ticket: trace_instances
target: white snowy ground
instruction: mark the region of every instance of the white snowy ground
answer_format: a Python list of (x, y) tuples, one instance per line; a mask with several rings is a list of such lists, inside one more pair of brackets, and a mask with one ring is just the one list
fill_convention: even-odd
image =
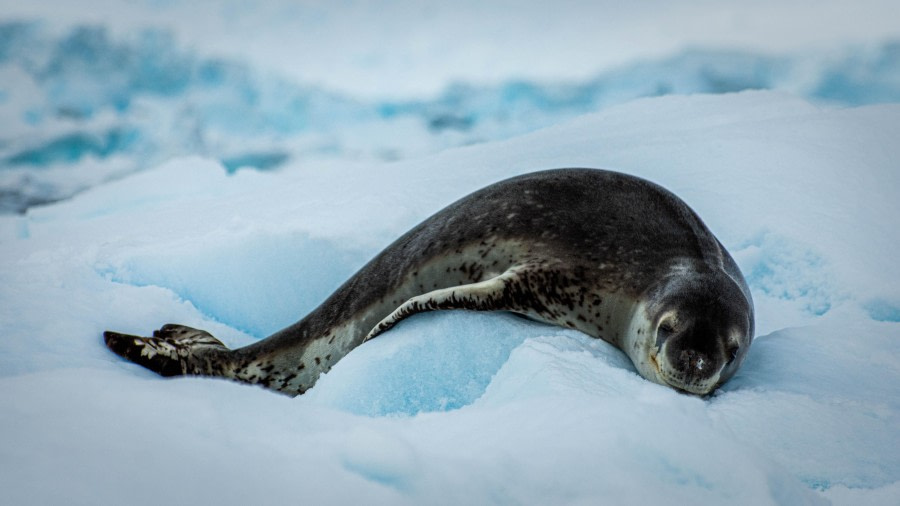
[[(49, 201), (92, 187), (74, 199), (0, 219), (0, 504), (310, 503), (315, 504), (619, 504), (657, 502), (715, 504), (900, 504), (900, 240), (900, 105), (824, 109), (791, 95), (767, 92), (645, 99), (572, 120), (571, 116), (645, 95), (764, 87), (847, 104), (897, 101), (900, 28), (895, 0), (565, 2), (550, 9), (539, 2), (329, 2), (214, 0), (0, 1), (0, 194)], [(454, 312), (416, 316), (348, 356), (304, 396), (291, 399), (230, 382), (187, 378), (166, 381), (105, 351), (100, 335), (104, 328), (143, 334), (170, 320), (208, 329), (232, 347), (246, 344), (300, 318), (379, 250), (420, 220), (473, 189), (514, 174), (557, 166), (592, 166), (624, 170), (667, 185), (696, 209), (733, 253), (751, 284), (757, 306), (758, 337), (740, 374), (707, 401), (681, 395), (639, 378), (621, 352), (579, 334), (498, 314)], [(501, 139), (553, 123), (558, 125), (526, 136), (459, 149), (445, 147)], [(242, 163), (278, 171), (225, 174)], [(450, 129), (435, 133), (429, 126), (449, 111)], [(189, 152), (213, 158), (167, 158)]]
[[(602, 504), (897, 504), (900, 500), (900, 235), (900, 104), (826, 109), (778, 92), (641, 99), (527, 135), (393, 163), (333, 161), (304, 164), (294, 160), (275, 172), (238, 171), (232, 175), (212, 159), (181, 158), (20, 216), (0, 216), (0, 487), (4, 504)], [(452, 312), (416, 316), (347, 356), (306, 395), (293, 399), (227, 381), (194, 378), (162, 379), (107, 352), (101, 341), (104, 328), (143, 334), (170, 320), (207, 329), (232, 347), (248, 343), (297, 320), (396, 236), (450, 202), (488, 183), (523, 172), (559, 166), (605, 166), (659, 181), (688, 201), (732, 252), (754, 290), (758, 335), (741, 372), (714, 397), (702, 400), (644, 381), (617, 350), (579, 334), (499, 314)]]

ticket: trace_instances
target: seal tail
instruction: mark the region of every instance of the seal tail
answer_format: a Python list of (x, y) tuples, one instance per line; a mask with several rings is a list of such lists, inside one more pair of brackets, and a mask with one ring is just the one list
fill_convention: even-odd
[(118, 355), (166, 377), (184, 375), (229, 376), (229, 357), (232, 352), (219, 341), (207, 332), (176, 324), (167, 324), (153, 333), (153, 337), (143, 337), (108, 331), (104, 332), (104, 339), (108, 348)]

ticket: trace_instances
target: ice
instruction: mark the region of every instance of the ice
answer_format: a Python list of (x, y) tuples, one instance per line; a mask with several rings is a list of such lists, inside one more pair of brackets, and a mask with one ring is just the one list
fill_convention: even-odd
[[(886, 216), (897, 216), (896, 143), (885, 142), (900, 129), (900, 108), (890, 105), (835, 109), (772, 91), (638, 100), (520, 137), (441, 152), (428, 158), (390, 162), (323, 161), (314, 169), (292, 160), (276, 172), (230, 171), (214, 159), (184, 157), (85, 191), (72, 199), (0, 219), (0, 314), (7, 336), (0, 343), (1, 458), (7, 470), (0, 479), (11, 503), (113, 503), (290, 501), (299, 496), (324, 504), (515, 503), (682, 501), (749, 504), (892, 503), (897, 501), (900, 326), (896, 323), (898, 232)], [(295, 399), (220, 380), (188, 378), (164, 380), (107, 352), (99, 336), (105, 328), (143, 334), (170, 320), (207, 329), (231, 347), (245, 345), (302, 316), (376, 252), (421, 219), (471, 190), (516, 173), (562, 165), (603, 166), (629, 171), (665, 184), (698, 210), (746, 272), (757, 306), (758, 337), (739, 375), (709, 400), (685, 396), (642, 379), (619, 350), (583, 335), (502, 314), (453, 312), (417, 315), (345, 357), (309, 393)]]
[(370, 350), (365, 354), (350, 355), (339, 363), (340, 369), (325, 375), (307, 397), (316, 403), (355, 413), (374, 416), (452, 410), (472, 403), (482, 395), (494, 376), (508, 360), (510, 353), (527, 339), (547, 332), (546, 328), (506, 315), (467, 314), (461, 312), (444, 315), (425, 315), (400, 324), (394, 337), (371, 341)]
[(728, 48), (775, 55), (816, 48), (831, 53), (851, 44), (862, 46), (900, 36), (894, 4), (889, 0), (859, 0), (850, 5), (843, 0), (824, 0), (816, 2), (769, 0), (707, 0), (693, 1), (647, 0), (625, 4), (614, 0), (567, 0), (551, 7), (541, 2), (461, 0), (448, 5), (399, 0), (319, 3), (284, 0), (250, 3), (239, 0), (201, 0), (188, 3), (154, 0), (96, 0), (76, 5), (60, 0), (34, 2), (2, 1), (3, 17), (16, 20), (40, 19), (47, 28), (59, 33), (78, 25), (107, 25), (115, 38), (129, 37), (148, 27), (171, 29), (177, 40), (206, 57), (230, 57), (282, 72), (295, 81), (308, 82), (357, 97), (433, 97), (452, 81), (498, 84), (514, 77), (527, 81), (585, 81), (600, 70), (677, 53), (688, 48)]
[(77, 24), (55, 31), (34, 20), (0, 21), (0, 157), (0, 212), (23, 212), (27, 207), (65, 198), (101, 182), (156, 165), (172, 157), (198, 154), (218, 159), (231, 171), (244, 167), (268, 170), (284, 167), (290, 159), (396, 160), (432, 154), (446, 148), (508, 138), (638, 98), (671, 94), (722, 93), (753, 89), (782, 90), (820, 102), (854, 105), (900, 101), (900, 43), (890, 40), (855, 45), (836, 51), (806, 49), (774, 54), (737, 49), (685, 48), (610, 67), (598, 67), (593, 74), (574, 78), (544, 76), (528, 78), (515, 74), (501, 81), (456, 80), (429, 94), (398, 97), (386, 90), (379, 94), (350, 93), (316, 85), (316, 79), (285, 75), (283, 66), (276, 71), (222, 56), (210, 56), (179, 43), (177, 30), (148, 26), (123, 34), (104, 24)]
[[(442, 6), (403, 1), (334, 3), (213, 1), (0, 2), (0, 462), (4, 504), (310, 503), (315, 504), (899, 504), (900, 494), (900, 267), (898, 263), (900, 191), (900, 31), (891, 1), (807, 2), (572, 2), (551, 10), (534, 3), (456, 2)], [(611, 168), (651, 179), (674, 191), (699, 213), (733, 255), (748, 279), (756, 307), (757, 337), (738, 375), (709, 399), (683, 395), (640, 378), (622, 351), (581, 334), (501, 313), (443, 312), (416, 315), (350, 353), (303, 396), (292, 398), (228, 381), (199, 378), (163, 379), (108, 352), (100, 335), (107, 329), (143, 335), (169, 321), (206, 329), (233, 349), (254, 342), (305, 315), (369, 259), (420, 220), (483, 185), (532, 170), (575, 166)]]

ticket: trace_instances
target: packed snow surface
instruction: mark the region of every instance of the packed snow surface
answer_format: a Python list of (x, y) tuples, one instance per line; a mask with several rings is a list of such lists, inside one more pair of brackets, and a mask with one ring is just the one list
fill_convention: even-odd
[[(563, 2), (550, 8), (538, 2), (362, 2), (106, 0), (0, 1), (0, 422), (0, 485), (2, 504), (454, 504), (900, 504), (900, 142), (900, 28), (895, 0)], [(445, 312), (416, 315), (346, 356), (307, 393), (294, 399), (242, 384), (203, 378), (163, 379), (106, 351), (100, 334), (107, 329), (143, 335), (170, 321), (206, 329), (232, 348), (251, 343), (301, 318), (383, 248), (420, 221), (469, 192), (510, 176), (553, 167), (598, 167), (631, 173), (664, 185), (693, 207), (734, 256), (753, 290), (758, 335), (738, 376), (709, 399), (683, 395), (640, 378), (624, 354), (602, 341), (501, 313)]]
[[(272, 172), (241, 170), (231, 173), (216, 160), (180, 157), (124, 179), (92, 188), (70, 200), (1, 218), (0, 314), (5, 328), (0, 347), (1, 485), (10, 504), (306, 502), (320, 504), (522, 504), (674, 502), (757, 504), (895, 503), (900, 494), (900, 269), (897, 263), (900, 172), (900, 105), (836, 109), (770, 91), (642, 99), (533, 133), (402, 162), (324, 162)], [(619, 169), (664, 184), (687, 201), (733, 253), (751, 285), (757, 308), (758, 336), (740, 373), (708, 400), (683, 395), (640, 378), (620, 351), (583, 335), (501, 314), (450, 312), (416, 316), (348, 355), (307, 394), (293, 399), (228, 381), (192, 378), (165, 380), (106, 351), (99, 336), (105, 328), (144, 334), (169, 320), (207, 329), (232, 347), (263, 337), (303, 316), (378, 251), (414, 224), (471, 190), (515, 174), (562, 165)]]

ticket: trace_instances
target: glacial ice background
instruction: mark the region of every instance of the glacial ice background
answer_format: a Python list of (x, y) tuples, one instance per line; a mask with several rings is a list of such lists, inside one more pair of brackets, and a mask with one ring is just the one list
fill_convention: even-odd
[[(699, 48), (616, 66), (587, 79), (460, 83), (429, 96), (373, 98), (315, 85), (256, 66), (253, 60), (212, 58), (182, 46), (170, 31), (155, 29), (122, 35), (113, 23), (50, 28), (43, 22), (12, 20), (1, 27), (3, 215), (0, 219), (1, 412), (0, 485), (9, 504), (313, 502), (324, 504), (523, 504), (673, 501), (706, 504), (896, 504), (900, 495), (900, 288), (896, 258), (900, 146), (899, 47), (889, 40), (832, 51), (777, 54)], [(757, 308), (758, 336), (740, 375), (709, 400), (684, 396), (639, 379), (622, 353), (579, 334), (502, 315), (459, 312), (419, 315), (347, 356), (307, 394), (294, 400), (230, 382), (190, 378), (167, 381), (113, 356), (101, 346), (102, 329), (144, 333), (170, 320), (208, 329), (232, 347), (248, 343), (298, 319), (398, 234), (465, 193), (507, 176), (553, 166), (598, 166), (624, 170), (665, 184), (693, 206), (733, 253), (751, 284)]]
[(782, 55), (723, 49), (687, 49), (671, 55), (619, 65), (582, 80), (559, 82), (511, 79), (495, 84), (449, 83), (441, 92), (422, 98), (362, 98), (295, 81), (247, 62), (202, 56), (177, 45), (173, 31), (146, 28), (116, 39), (105, 25), (81, 25), (54, 31), (35, 21), (0, 21), (0, 171), (0, 212), (21, 212), (33, 205), (65, 199), (84, 189), (156, 165), (177, 155), (202, 155), (220, 160), (230, 173), (244, 166), (268, 171), (294, 162), (327, 159), (398, 160), (437, 152), (446, 148), (508, 138), (636, 98), (674, 94), (735, 92), (750, 89), (781, 89), (823, 104), (860, 105), (900, 100), (900, 41), (894, 40), (842, 49), (838, 52), (810, 52)]

